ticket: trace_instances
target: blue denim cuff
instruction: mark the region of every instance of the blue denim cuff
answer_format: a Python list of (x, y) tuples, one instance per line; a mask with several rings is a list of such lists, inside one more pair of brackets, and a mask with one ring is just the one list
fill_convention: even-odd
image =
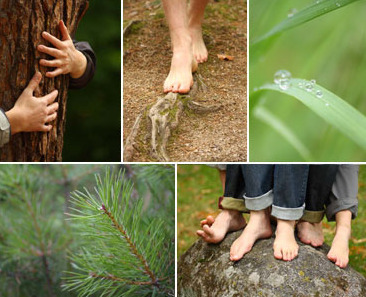
[(273, 191), (271, 188), (271, 190), (264, 194), (260, 196), (254, 197), (248, 197), (244, 195), (245, 203), (246, 208), (250, 210), (262, 210), (272, 205), (273, 201)]
[(281, 207), (274, 205), (272, 205), (272, 210), (271, 215), (277, 218), (277, 219), (286, 220), (298, 220), (303, 216), (305, 207), (305, 203), (301, 206), (296, 208), (289, 208)]

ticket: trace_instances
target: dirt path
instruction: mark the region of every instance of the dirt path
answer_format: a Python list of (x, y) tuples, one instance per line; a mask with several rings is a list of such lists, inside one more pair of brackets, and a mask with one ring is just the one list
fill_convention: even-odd
[[(186, 112), (181, 118), (178, 128), (173, 134), (168, 147), (168, 151), (171, 161), (184, 162), (225, 162), (246, 161), (246, 129), (247, 125), (246, 108), (246, 4), (243, 0), (211, 1), (207, 6), (203, 28), (205, 42), (209, 52), (208, 62), (200, 65), (198, 71), (209, 89), (199, 99), (200, 103), (211, 105), (223, 104), (221, 110), (208, 114), (198, 115)], [(146, 106), (155, 102), (159, 96), (163, 96), (163, 83), (169, 71), (171, 55), (169, 33), (160, 1), (130, 0), (124, 2), (124, 27), (132, 20), (140, 21), (131, 27), (131, 31), (124, 39), (124, 68), (123, 107), (124, 117), (123, 122), (124, 142), (129, 134), (136, 118)], [(133, 161), (153, 161), (146, 152), (136, 152)], [(226, 54), (234, 57), (233, 61), (219, 60), (217, 54)]]

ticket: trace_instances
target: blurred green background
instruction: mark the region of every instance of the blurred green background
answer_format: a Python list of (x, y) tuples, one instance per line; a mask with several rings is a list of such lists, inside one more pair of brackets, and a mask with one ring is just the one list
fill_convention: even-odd
[[(219, 213), (218, 206), (218, 197), (222, 196), (223, 192), (218, 171), (205, 165), (178, 165), (177, 182), (178, 203), (177, 212), (177, 229), (178, 259), (198, 238), (196, 232), (200, 227), (200, 221), (210, 215), (217, 216)], [(366, 276), (366, 236), (365, 232), (366, 224), (366, 166), (361, 166), (359, 177), (359, 192), (358, 197), (359, 203), (358, 212), (358, 216), (352, 223), (352, 234), (350, 242), (350, 266)], [(331, 245), (335, 232), (335, 223), (323, 219), (323, 229), (325, 236), (325, 242), (329, 245)], [(245, 213), (244, 217), (248, 220), (249, 216)]]
[(121, 155), (121, 2), (117, 0), (110, 1), (89, 1), (89, 8), (79, 25), (75, 39), (81, 41), (88, 41), (97, 55), (97, 64), (94, 79), (82, 90), (70, 90), (68, 98), (66, 127), (63, 152), (63, 161), (76, 161), (80, 162), (89, 161), (97, 162), (104, 161), (121, 161)]
[[(280, 69), (285, 69), (291, 72), (293, 77), (307, 79), (315, 79), (318, 84), (326, 88), (340, 97), (359, 110), (362, 114), (366, 114), (366, 90), (363, 85), (366, 75), (366, 27), (364, 23), (366, 7), (366, 1), (357, 1), (285, 32), (277, 38), (272, 39), (255, 46), (250, 47), (250, 77), (249, 94), (256, 88), (266, 83), (273, 82), (273, 74)], [(277, 92), (264, 92), (260, 98), (250, 96), (249, 103), (250, 113), (250, 161), (364, 161), (366, 157), (366, 152), (315, 114), (301, 103), (293, 98)], [(313, 4), (314, 0), (258, 0), (250, 2), (249, 10), (250, 22), (249, 43), (288, 17), (290, 13)], [(296, 149), (271, 127), (263, 122), (261, 118), (254, 115), (254, 111), (257, 106), (263, 106), (268, 110), (298, 137), (301, 142), (306, 146), (313, 156), (313, 160), (304, 160)]]
[[(22, 165), (6, 164), (0, 166), (0, 297), (75, 297), (81, 295), (74, 291), (69, 291), (61, 287), (65, 283), (66, 271), (73, 272), (80, 271), (70, 257), (84, 248), (96, 248), (86, 232), (83, 237), (79, 231), (78, 222), (71, 220), (67, 213), (75, 213), (80, 209), (71, 202), (70, 193), (76, 190), (86, 193), (86, 189), (93, 195), (97, 195), (94, 188), (96, 185), (95, 174), (99, 174), (103, 180), (107, 171), (116, 173), (120, 170), (124, 170), (124, 180), (133, 183), (133, 190), (130, 197), (131, 208), (139, 198), (143, 200), (143, 219), (158, 217), (164, 220), (164, 226), (167, 233), (167, 240), (174, 241), (175, 206), (174, 199), (174, 193), (175, 185), (174, 181), (175, 169), (174, 165), (130, 165), (126, 164), (112, 165), (90, 164), (54, 164), (50, 165), (42, 164)], [(98, 232), (100, 226), (93, 226), (89, 232)], [(99, 292), (91, 296), (99, 297), (103, 294)], [(106, 252), (106, 260), (110, 255)]]

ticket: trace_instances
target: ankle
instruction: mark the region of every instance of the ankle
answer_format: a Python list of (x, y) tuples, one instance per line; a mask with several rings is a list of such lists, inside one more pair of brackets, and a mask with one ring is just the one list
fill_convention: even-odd
[(294, 231), (296, 221), (290, 220), (282, 220), (278, 219), (277, 227), (277, 231), (281, 232), (283, 231), (287, 232), (288, 231)]
[(336, 232), (335, 234), (336, 236), (339, 235), (343, 237), (346, 236), (349, 240), (351, 236), (351, 226), (346, 224), (340, 224), (342, 225), (337, 225), (336, 228)]
[(192, 45), (192, 39), (187, 29), (178, 29), (171, 33), (171, 37), (172, 47), (173, 52), (180, 52), (190, 50)]
[(202, 24), (201, 20), (190, 19), (188, 23), (188, 28), (191, 32), (193, 30), (198, 31), (202, 31)]
[(268, 209), (264, 209), (262, 210), (254, 211), (250, 211), (250, 220), (254, 221), (257, 220), (258, 220), (264, 224), (268, 224), (270, 223), (270, 219)]

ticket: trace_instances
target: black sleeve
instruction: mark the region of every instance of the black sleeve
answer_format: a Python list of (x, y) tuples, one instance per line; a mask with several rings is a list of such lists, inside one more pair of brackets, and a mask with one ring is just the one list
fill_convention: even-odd
[(80, 42), (73, 40), (75, 48), (82, 53), (83, 53), (87, 60), (87, 64), (86, 69), (83, 75), (79, 78), (75, 79), (71, 77), (70, 76), (69, 87), (71, 89), (79, 89), (85, 87), (93, 77), (94, 75), (95, 70), (96, 66), (96, 58), (95, 54), (93, 50), (88, 42)]

